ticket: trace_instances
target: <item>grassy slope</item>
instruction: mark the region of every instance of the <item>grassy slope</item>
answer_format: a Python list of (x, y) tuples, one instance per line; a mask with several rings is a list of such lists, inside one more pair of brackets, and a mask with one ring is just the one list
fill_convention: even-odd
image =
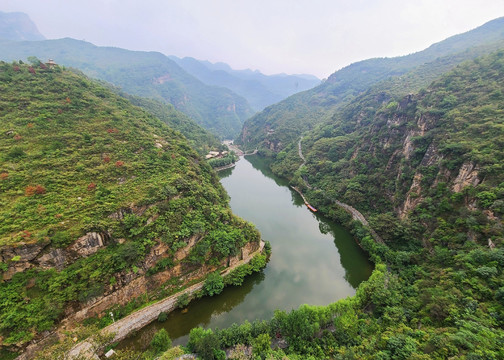
[[(78, 237), (90, 231), (111, 235), (107, 246), (88, 258), (67, 259), (62, 270), (33, 268), (16, 274), (11, 280), (0, 283), (0, 331), (3, 345), (24, 343), (42, 331), (51, 329), (61, 319), (64, 310), (70, 303), (74, 308), (113, 287), (118, 278), (133, 277), (149, 272), (142, 262), (152, 246), (161, 241), (170, 248), (163, 256), (165, 261), (155, 266), (157, 271), (173, 265), (172, 252), (184, 245), (190, 236), (198, 235), (200, 239), (186, 261), (193, 268), (207, 262), (213, 262), (237, 251), (245, 242), (258, 241), (258, 233), (252, 226), (231, 214), (226, 195), (215, 174), (180, 134), (167, 127), (163, 122), (87, 78), (66, 70), (33, 68), (23, 65), (0, 63), (0, 225), (0, 251), (25, 243), (46, 243), (52, 249), (65, 249)], [(128, 214), (128, 208), (151, 205), (143, 215)], [(118, 221), (107, 216), (121, 209), (126, 210), (125, 219)], [(18, 260), (14, 258), (0, 264), (0, 270), (4, 271)]]

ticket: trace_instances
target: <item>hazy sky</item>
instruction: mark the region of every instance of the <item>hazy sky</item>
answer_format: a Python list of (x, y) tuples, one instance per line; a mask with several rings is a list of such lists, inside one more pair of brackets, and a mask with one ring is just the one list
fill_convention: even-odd
[(402, 55), (421, 50), (452, 35), (467, 31), (497, 17), (504, 16), (504, 0), (79, 0), (0, 0), (0, 12), (20, 11), (27, 13), (37, 25), (41, 33), (49, 39), (67, 37), (89, 41), (97, 45), (115, 46), (135, 50), (159, 51), (167, 55), (190, 56), (203, 60), (226, 62), (236, 69), (248, 68), (258, 69), (264, 73), (309, 73), (325, 78), (336, 70), (353, 62), (373, 57), (386, 57)]

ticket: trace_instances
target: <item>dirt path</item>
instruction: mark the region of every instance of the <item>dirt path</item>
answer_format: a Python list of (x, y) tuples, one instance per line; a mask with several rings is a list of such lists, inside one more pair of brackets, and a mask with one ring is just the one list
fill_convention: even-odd
[[(369, 227), (369, 224), (367, 220), (358, 210), (351, 206), (345, 203), (341, 202), (337, 200), (332, 200), (337, 205), (341, 207), (351, 214), (353, 219), (359, 221), (364, 225), (367, 226), (371, 234), (376, 241), (383, 244), (385, 242), (381, 238), (373, 229)], [(303, 137), (301, 136), (298, 142), (298, 152), (299, 156), (303, 161), (299, 168), (299, 169), (306, 164), (306, 160), (302, 153), (302, 141)], [(306, 179), (302, 178), (306, 185), (309, 189), (313, 189), (312, 188)], [(304, 197), (301, 193), (301, 195), (304, 200)]]
[[(179, 296), (187, 293), (190, 297), (196, 292), (202, 289), (204, 285), (204, 280), (175, 294), (157, 302), (139, 310), (121, 319), (106, 327), (99, 332), (103, 335), (110, 334), (114, 334), (114, 338), (112, 342), (117, 342), (122, 340), (127, 337), (129, 333), (140, 329), (156, 319), (161, 312), (172, 312), (176, 307), (176, 303)], [(93, 351), (93, 345), (88, 340), (79, 343), (70, 350), (68, 354), (68, 359), (76, 358), (80, 355), (84, 355), (85, 358), (98, 359)], [(257, 254), (261, 253), (264, 248), (265, 243), (261, 240), (260, 245), (258, 250), (250, 254), (242, 260), (221, 272), (222, 277), (226, 275), (239, 266), (247, 263)]]

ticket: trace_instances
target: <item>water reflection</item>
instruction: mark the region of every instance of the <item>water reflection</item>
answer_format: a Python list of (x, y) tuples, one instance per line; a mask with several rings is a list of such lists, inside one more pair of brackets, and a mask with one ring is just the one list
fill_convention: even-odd
[(306, 303), (316, 305), (325, 305), (355, 293), (355, 289), (360, 282), (368, 278), (372, 270), (372, 266), (366, 255), (358, 246), (350, 234), (340, 226), (316, 214), (311, 213), (304, 205), (300, 196), (287, 187), (287, 181), (274, 177), (264, 160), (253, 155), (239, 161), (235, 168), (220, 172), (221, 181), (230, 196), (231, 207), (234, 213), (255, 224), (261, 233), (263, 238), (271, 242), (273, 252), (270, 263), (262, 273), (249, 277), (241, 287), (230, 287), (218, 296), (201, 299), (190, 304), (187, 313), (176, 311), (169, 315), (168, 320), (162, 324), (155, 322), (121, 345), (131, 345), (138, 348), (148, 343), (153, 333), (161, 327), (166, 328), (175, 345), (185, 343), (190, 329), (199, 325), (212, 328), (229, 326), (233, 323), (271, 318), (275, 309), (290, 310)]

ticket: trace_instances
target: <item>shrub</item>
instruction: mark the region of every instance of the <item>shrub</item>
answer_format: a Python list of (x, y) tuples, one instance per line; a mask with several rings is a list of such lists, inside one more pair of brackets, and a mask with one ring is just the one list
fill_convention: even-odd
[(168, 313), (166, 312), (160, 312), (160, 314), (158, 316), (157, 320), (158, 322), (162, 322), (166, 321), (168, 317)]
[(221, 293), (224, 287), (224, 281), (222, 277), (219, 273), (215, 272), (210, 274), (209, 274), (207, 278), (203, 287), (205, 294), (211, 296)]
[(186, 307), (189, 303), (190, 302), (189, 295), (186, 293), (184, 293), (177, 298), (176, 305), (178, 308), (182, 308)]
[(51, 243), (56, 247), (64, 247), (68, 245), (72, 242), (71, 236), (65, 231), (57, 231), (51, 238)]
[(157, 332), (156, 333), (150, 343), (150, 347), (153, 349), (156, 354), (158, 354), (165, 351), (170, 347), (171, 347), (171, 340), (166, 330), (162, 329)]

